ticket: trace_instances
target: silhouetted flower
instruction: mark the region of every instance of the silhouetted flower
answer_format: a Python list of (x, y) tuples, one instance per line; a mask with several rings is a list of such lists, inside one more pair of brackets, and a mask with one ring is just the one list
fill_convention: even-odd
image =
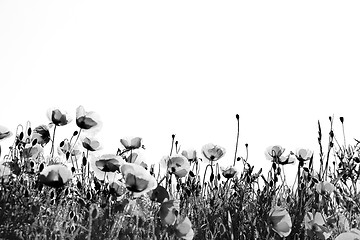
[(139, 148), (142, 146), (142, 138), (138, 137), (125, 137), (127, 138), (120, 139), (120, 141), (125, 148), (129, 150), (131, 150)]
[(95, 130), (95, 129), (99, 130), (101, 128), (102, 124), (100, 120), (100, 118), (98, 114), (94, 112), (86, 112), (83, 106), (79, 106), (76, 111), (76, 125), (80, 128), (84, 130), (88, 130), (90, 129)]
[(95, 163), (96, 167), (100, 170), (104, 172), (115, 172), (120, 170), (120, 166), (126, 162), (122, 159), (122, 157), (111, 154), (106, 154), (101, 156), (95, 161)]
[(188, 173), (190, 169), (190, 165), (188, 161), (183, 155), (175, 154), (168, 159), (167, 164), (168, 173), (176, 175), (178, 177), (185, 177), (187, 173)]
[(82, 146), (86, 149), (90, 151), (96, 151), (100, 149), (101, 148), (100, 145), (99, 141), (98, 141), (95, 139), (87, 137), (85, 137), (82, 141)]
[(283, 208), (276, 206), (272, 208), (269, 215), (271, 224), (272, 224), (272, 228), (275, 232), (279, 234), (280, 237), (286, 237), (290, 234), (292, 226), (292, 224), (290, 216), (287, 210)]
[(160, 219), (163, 225), (167, 226), (172, 225), (174, 224), (176, 220), (179, 213), (179, 201), (175, 200), (170, 200), (162, 203), (160, 207), (159, 214)]
[(48, 126), (44, 125), (41, 125), (37, 127), (32, 131), (32, 142), (35, 138), (37, 141), (37, 143), (44, 147), (50, 140), (50, 134)]
[(225, 149), (219, 146), (215, 145), (211, 143), (207, 144), (202, 147), (202, 152), (205, 157), (211, 162), (219, 160), (222, 156), (223, 157), (226, 152)]
[(123, 175), (127, 189), (132, 192), (135, 197), (137, 197), (154, 189), (157, 187), (157, 183), (155, 178), (143, 167), (137, 164), (131, 163), (124, 163), (121, 167), (121, 172)]
[(72, 177), (72, 174), (70, 169), (69, 169), (65, 166), (61, 164), (53, 164), (55, 165), (50, 165), (46, 167), (40, 172), (39, 179), (40, 182), (48, 186), (54, 187), (56, 188), (64, 186)]
[(329, 182), (325, 181), (323, 181), (316, 184), (316, 190), (319, 194), (323, 194), (321, 195), (328, 193), (326, 194), (331, 194), (334, 190), (335, 188), (333, 184)]
[(181, 154), (188, 159), (189, 162), (196, 162), (197, 160), (197, 154), (196, 150), (192, 149), (187, 149), (189, 150), (183, 150)]
[(6, 127), (2, 126), (0, 126), (0, 140), (6, 139), (7, 138), (11, 136), (12, 136), (12, 132), (7, 129)]
[(237, 172), (236, 168), (233, 166), (227, 166), (229, 167), (225, 168), (220, 167), (223, 176), (228, 179), (233, 178)]
[(310, 160), (313, 156), (313, 152), (311, 151), (312, 150), (306, 149), (301, 148), (296, 150), (295, 155), (298, 160), (302, 162)]
[(52, 108), (48, 110), (47, 114), (48, 118), (51, 122), (57, 126), (63, 126), (71, 122), (72, 120), (67, 113), (56, 108)]
[(286, 150), (279, 145), (275, 145), (273, 146), (269, 146), (265, 151), (265, 155), (266, 159), (267, 159), (274, 162), (279, 163), (284, 162), (286, 161), (286, 157), (282, 155), (285, 151)]
[(317, 212), (314, 214), (310, 212), (309, 212), (305, 215), (304, 220), (305, 228), (309, 236), (312, 237), (316, 236), (321, 239), (326, 239), (330, 237), (331, 233), (329, 229), (325, 226), (325, 222), (324, 217), (321, 213)]

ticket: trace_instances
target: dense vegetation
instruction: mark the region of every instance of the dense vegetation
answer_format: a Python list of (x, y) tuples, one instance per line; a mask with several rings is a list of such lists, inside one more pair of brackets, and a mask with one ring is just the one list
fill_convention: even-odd
[[(233, 164), (225, 168), (218, 167), (225, 152), (224, 148), (210, 143), (203, 146), (200, 151), (189, 149), (180, 149), (174, 134), (169, 155), (164, 157), (158, 165), (148, 165), (140, 153), (145, 150), (140, 137), (123, 138), (117, 152), (99, 156), (95, 153), (101, 148), (100, 143), (94, 137), (101, 127), (100, 117), (94, 112), (86, 112), (81, 105), (76, 112), (76, 123), (77, 129), (69, 139), (60, 140), (60, 145), (55, 145), (55, 131), (73, 121), (67, 113), (58, 109), (49, 109), (48, 114), (50, 124), (33, 127), (28, 122), (26, 126), (19, 125), (14, 134), (5, 127), (0, 126), (0, 140), (14, 137), (14, 141), (7, 152), (3, 149), (0, 167), (0, 238), (5, 239), (338, 239), (360, 239), (360, 206), (358, 185), (360, 174), (359, 143), (356, 139), (354, 145), (340, 144), (332, 128), (334, 118), (330, 118), (330, 130), (328, 136), (328, 146), (322, 147), (323, 130), (318, 122), (319, 157), (314, 155), (312, 150), (300, 148), (287, 153), (282, 146), (271, 146), (265, 150), (266, 158), (272, 162), (272, 168), (267, 172), (255, 170), (247, 156), (243, 157), (237, 155), (239, 133), (237, 133), (235, 155)], [(289, 186), (285, 180), (284, 169), (289, 164), (296, 164), (298, 169), (294, 184)], [(239, 129), (239, 115), (235, 116)], [(340, 118), (343, 127), (344, 118)]]

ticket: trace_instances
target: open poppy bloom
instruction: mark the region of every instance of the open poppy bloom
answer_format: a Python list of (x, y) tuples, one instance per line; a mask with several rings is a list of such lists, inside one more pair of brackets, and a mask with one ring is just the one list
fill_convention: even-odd
[(48, 186), (57, 188), (60, 187), (64, 186), (72, 177), (72, 173), (70, 169), (68, 169), (65, 165), (59, 164), (53, 164), (55, 165), (50, 165), (46, 167), (40, 172), (39, 179), (40, 182)]
[(183, 217), (185, 218), (180, 218), (176, 221), (175, 228), (175, 232), (176, 236), (185, 240), (192, 240), (194, 236), (194, 232), (192, 228), (192, 225), (189, 218), (187, 217)]
[(320, 194), (324, 195), (325, 194), (331, 194), (334, 190), (335, 188), (333, 184), (329, 182), (325, 181), (317, 183), (316, 187), (316, 191)]
[(100, 118), (98, 114), (94, 112), (86, 112), (83, 106), (79, 106), (76, 111), (76, 125), (80, 128), (84, 130), (90, 130), (90, 129), (94, 130), (98, 130), (101, 128), (102, 124), (100, 120)]
[(348, 232), (346, 232), (342, 233), (335, 238), (335, 240), (360, 240), (360, 230), (356, 229), (352, 229)]
[(12, 136), (12, 132), (7, 129), (6, 127), (0, 126), (0, 140), (6, 139), (7, 138), (11, 136)]
[(175, 154), (168, 159), (167, 164), (167, 168), (169, 173), (181, 178), (181, 177), (185, 177), (187, 173), (188, 173), (190, 169), (190, 165), (188, 161), (183, 155)]
[(50, 121), (57, 126), (63, 126), (71, 122), (72, 120), (67, 113), (56, 108), (52, 108), (47, 111), (47, 116)]
[(301, 149), (297, 149), (295, 153), (296, 158), (300, 161), (303, 162), (310, 160), (313, 156), (313, 151), (312, 151), (308, 149), (307, 149), (299, 148)]
[(124, 163), (121, 167), (121, 172), (125, 181), (126, 188), (130, 191), (134, 193), (132, 194), (136, 197), (140, 196), (156, 188), (157, 187), (157, 183), (155, 178), (143, 167), (137, 164), (133, 163)]
[(36, 142), (42, 146), (45, 146), (50, 140), (50, 134), (48, 126), (44, 125), (41, 125), (37, 127), (32, 131), (32, 142), (35, 139), (38, 141)]
[(188, 159), (189, 162), (196, 162), (197, 160), (197, 154), (196, 150), (192, 149), (187, 149), (189, 150), (183, 150), (181, 154)]
[(96, 167), (100, 170), (104, 172), (115, 172), (120, 170), (120, 167), (123, 163), (124, 165), (124, 159), (123, 161), (122, 157), (111, 154), (106, 154), (101, 156), (95, 161), (95, 163)]
[(99, 141), (98, 141), (95, 139), (87, 137), (85, 137), (82, 141), (82, 146), (86, 149), (90, 151), (96, 151), (100, 149), (101, 148), (100, 145)]
[(130, 150), (137, 149), (141, 147), (142, 145), (142, 138), (138, 137), (125, 137), (127, 138), (120, 139), (121, 144), (127, 149)]
[(43, 153), (43, 148), (40, 144), (36, 143), (34, 146), (32, 143), (28, 143), (26, 144), (25, 145), (22, 154), (23, 157), (26, 158), (31, 158), (35, 159), (39, 157), (39, 155)]
[(307, 234), (311, 237), (316, 236), (321, 239), (326, 239), (330, 237), (331, 233), (329, 229), (325, 226), (326, 224), (324, 218), (324, 216), (319, 212), (315, 212), (317, 213), (313, 214), (309, 212), (305, 215), (304, 219), (305, 227)]
[(286, 237), (290, 234), (292, 226), (292, 224), (290, 216), (287, 210), (278, 206), (275, 206), (275, 207), (271, 209), (269, 216), (271, 224), (272, 224), (272, 228), (275, 232), (279, 234), (280, 237)]
[(228, 179), (233, 178), (237, 172), (236, 168), (233, 166), (229, 166), (226, 168), (220, 167), (223, 176)]
[(148, 193), (150, 197), (151, 200), (160, 203), (164, 202), (164, 201), (169, 199), (169, 195), (166, 189), (163, 187), (159, 185), (156, 188)]
[(161, 221), (163, 225), (167, 226), (172, 225), (174, 224), (176, 220), (179, 213), (179, 201), (175, 200), (171, 200), (163, 202), (162, 201), (161, 207), (160, 205), (159, 216)]
[(202, 147), (202, 152), (205, 157), (211, 162), (219, 160), (222, 156), (223, 157), (226, 152), (225, 149), (219, 146), (215, 145), (211, 143), (207, 144)]
[(291, 155), (285, 156), (284, 155), (285, 149), (279, 145), (275, 145), (273, 146), (269, 146), (265, 151), (265, 155), (266, 159), (283, 165), (293, 163), (293, 158), (292, 160)]

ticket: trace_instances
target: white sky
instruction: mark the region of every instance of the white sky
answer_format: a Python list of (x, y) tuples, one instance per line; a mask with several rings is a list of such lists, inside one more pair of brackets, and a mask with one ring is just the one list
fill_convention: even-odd
[[(354, 138), (360, 138), (360, 115), (358, 110), (360, 65), (360, 3), (356, 1), (193, 1), (12, 1), (0, 1), (0, 124), (15, 132), (16, 125), (31, 120), (33, 127), (48, 122), (46, 112), (49, 107), (58, 106), (68, 111), (74, 118), (76, 109), (81, 103), (87, 111), (97, 111), (102, 118), (104, 126), (98, 137), (103, 144), (105, 153), (114, 153), (120, 144), (119, 138), (130, 135), (143, 137), (149, 162), (158, 160), (170, 152), (171, 134), (175, 133), (182, 146), (200, 149), (205, 144), (211, 142), (225, 147), (227, 152), (220, 165), (230, 165), (234, 156), (236, 129), (235, 113), (240, 114), (240, 155), (245, 156), (244, 144), (249, 142), (250, 162), (258, 168), (270, 165), (264, 157), (264, 149), (270, 145), (279, 144), (289, 150), (299, 147), (307, 147), (317, 151), (317, 120), (321, 120), (324, 136), (329, 130), (328, 115), (344, 116), (348, 142)], [(57, 129), (59, 134), (76, 130), (74, 121), (70, 126)], [(8, 140), (1, 143), (3, 149), (12, 143)], [(338, 119), (334, 125), (340, 126)]]

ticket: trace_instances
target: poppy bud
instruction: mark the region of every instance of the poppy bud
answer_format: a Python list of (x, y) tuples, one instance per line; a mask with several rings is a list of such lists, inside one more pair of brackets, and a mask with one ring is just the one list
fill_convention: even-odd
[(210, 182), (213, 182), (214, 178), (214, 174), (212, 173), (211, 172), (210, 178)]
[(65, 143), (64, 141), (61, 141), (59, 145), (61, 147), (63, 147)]
[(340, 117), (341, 124), (342, 123), (344, 122), (344, 117)]
[(22, 131), (19, 135), (20, 142), (22, 140), (24, 136), (24, 133)]
[(78, 135), (78, 131), (74, 131), (73, 134), (73, 136), (77, 136)]
[(236, 119), (239, 120), (239, 114), (236, 114)]
[(82, 158), (82, 162), (83, 166), (86, 166), (87, 162), (87, 158), (85, 156)]
[(30, 136), (32, 131), (31, 127), (29, 127), (27, 132), (28, 136)]

